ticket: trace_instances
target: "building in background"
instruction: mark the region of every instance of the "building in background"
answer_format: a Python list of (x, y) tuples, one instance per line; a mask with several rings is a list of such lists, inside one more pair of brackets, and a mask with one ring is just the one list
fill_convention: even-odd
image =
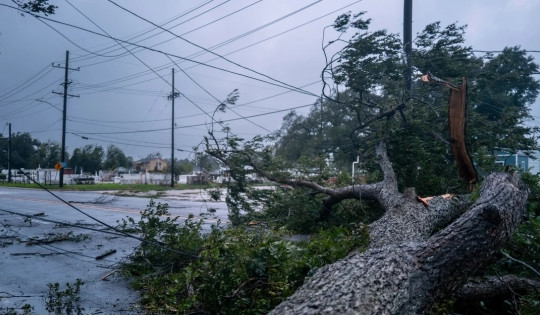
[(521, 151), (521, 150), (515, 153), (510, 153), (503, 151), (493, 151), (494, 156), (495, 154), (496, 159), (495, 163), (502, 166), (513, 166), (520, 169), (524, 171), (528, 171), (533, 174), (540, 174), (540, 151)]
[(159, 172), (165, 169), (167, 165), (167, 160), (166, 160), (159, 158), (154, 158), (152, 159), (144, 159), (134, 162), (136, 171), (143, 172)]

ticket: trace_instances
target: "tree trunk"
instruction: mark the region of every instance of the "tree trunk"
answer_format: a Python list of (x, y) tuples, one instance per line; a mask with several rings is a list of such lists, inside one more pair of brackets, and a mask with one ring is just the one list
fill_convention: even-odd
[(462, 287), (454, 296), (455, 300), (454, 306), (460, 309), (465, 309), (479, 305), (478, 301), (483, 301), (487, 302), (492, 301), (497, 301), (502, 302), (513, 295), (524, 295), (536, 292), (540, 292), (540, 281), (525, 278), (514, 275), (506, 275), (502, 276), (491, 276), (479, 281), (469, 282)]
[[(469, 210), (439, 232), (431, 236), (435, 229), (445, 224), (460, 213), (471, 202), (466, 198), (435, 198), (426, 206), (412, 198), (398, 194), (391, 165), (385, 170), (384, 162), (379, 161), (386, 177), (376, 197), (387, 211), (382, 218), (370, 225), (372, 242), (369, 249), (365, 253), (354, 252), (338, 262), (321, 268), (289, 298), (272, 311), (273, 314), (311, 314), (316, 313), (339, 314), (410, 314), (429, 313), (432, 305), (460, 289), (469, 276), (486, 264), (491, 256), (498, 251), (509, 238), (522, 217), (529, 191), (512, 175), (505, 173), (492, 174), (485, 179), (478, 199)], [(381, 159), (388, 161), (385, 155)]]

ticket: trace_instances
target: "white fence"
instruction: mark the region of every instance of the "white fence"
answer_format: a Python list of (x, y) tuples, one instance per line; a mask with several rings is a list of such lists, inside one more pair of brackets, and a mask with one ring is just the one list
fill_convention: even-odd
[[(23, 168), (24, 174), (17, 170), (12, 170), (12, 182), (19, 183), (31, 183), (35, 181), (41, 184), (49, 185), (58, 184), (60, 175), (58, 170), (54, 169), (47, 169), (25, 170)], [(170, 184), (171, 174), (161, 173), (139, 173), (135, 174), (122, 174), (113, 178), (113, 183), (128, 184), (146, 184), (165, 185)], [(82, 176), (79, 174), (64, 174), (64, 179), (63, 181), (65, 185), (75, 184), (77, 178)], [(102, 179), (105, 174), (102, 172), (93, 176), (83, 175), (87, 178), (89, 177), (93, 178), (95, 183), (103, 182)], [(8, 170), (3, 170), (2, 172), (5, 176), (5, 182), (7, 179)]]

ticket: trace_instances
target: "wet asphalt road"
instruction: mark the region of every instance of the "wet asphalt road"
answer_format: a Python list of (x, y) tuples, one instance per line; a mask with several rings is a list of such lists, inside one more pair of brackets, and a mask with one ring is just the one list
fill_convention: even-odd
[[(119, 262), (127, 257), (140, 242), (135, 239), (101, 232), (111, 230), (81, 212), (86, 213), (104, 223), (113, 226), (117, 226), (117, 221), (128, 216), (138, 219), (141, 211), (148, 205), (150, 199), (137, 197), (118, 197), (95, 192), (53, 192), (61, 198), (77, 208), (77, 211), (44, 190), (23, 189), (0, 187), (0, 315), (11, 309), (19, 309), (26, 304), (32, 305), (35, 314), (47, 314), (46, 303), (49, 283), (59, 283), (62, 291), (67, 283), (75, 283), (76, 279), (82, 279), (80, 308), (84, 309), (83, 314), (142, 314), (137, 303), (138, 294), (131, 289), (127, 281), (115, 273), (102, 280), (103, 277), (116, 270)], [(181, 221), (191, 215), (205, 220), (205, 225), (215, 224), (219, 220), (226, 223), (227, 211), (225, 203), (203, 202), (196, 193), (188, 196), (184, 195), (180, 196), (168, 195), (154, 201), (168, 204), (172, 216), (179, 216)], [(81, 241), (65, 241), (48, 244), (29, 245), (31, 239), (39, 239), (68, 233), (77, 237)], [(117, 252), (99, 260), (95, 258), (113, 249)], [(79, 227), (61, 225), (56, 222), (74, 224)], [(209, 207), (216, 210), (212, 215), (208, 215)]]

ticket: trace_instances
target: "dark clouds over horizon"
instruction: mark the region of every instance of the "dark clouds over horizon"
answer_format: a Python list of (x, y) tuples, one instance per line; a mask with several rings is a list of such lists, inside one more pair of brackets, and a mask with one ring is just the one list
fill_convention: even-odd
[[(241, 94), (237, 106), (226, 112), (216, 114), (218, 120), (228, 121), (233, 132), (247, 138), (279, 129), (284, 115), (294, 107), (298, 113), (306, 114), (321, 90), (320, 73), (324, 64), (324, 56), (321, 50), (323, 29), (341, 13), (367, 11), (366, 16), (373, 19), (373, 29), (385, 28), (394, 33), (402, 33), (403, 0), (368, 0), (284, 1), (280, 0), (192, 1), (114, 1), (141, 16), (137, 17), (106, 1), (51, 0), (58, 7), (57, 13), (49, 18), (130, 42), (121, 42), (56, 23), (45, 21), (48, 25), (28, 15), (22, 16), (15, 10), (0, 6), (0, 128), (5, 135), (4, 123), (11, 122), (13, 132), (30, 132), (35, 139), (61, 141), (61, 97), (51, 91), (61, 91), (65, 71), (50, 64), (64, 66), (65, 51), (70, 50), (70, 67), (81, 69), (69, 73), (71, 83), (69, 93), (81, 96), (68, 99), (66, 146), (69, 152), (86, 144), (117, 145), (136, 160), (158, 150), (165, 156), (170, 156), (171, 102), (166, 98), (171, 92), (171, 68), (175, 67), (175, 88), (184, 95), (175, 100), (175, 147), (185, 151), (175, 153), (178, 158), (190, 157), (191, 148), (201, 142), (216, 107), (235, 88)], [(468, 25), (466, 36), (468, 44), (479, 50), (500, 50), (505, 47), (518, 45), (527, 50), (540, 50), (540, 22), (537, 16), (540, 11), (540, 0), (471, 0), (445, 1), (413, 0), (413, 32), (418, 33), (428, 23), (439, 21), (444, 25), (455, 22)], [(160, 30), (139, 17), (164, 26), (187, 41)], [(230, 62), (204, 51), (192, 44), (199, 45), (227, 58)], [(284, 83), (314, 94), (308, 95), (283, 87)], [(337, 35), (330, 30), (326, 30), (326, 41)], [(533, 115), (540, 116), (537, 103), (533, 107)], [(205, 66), (176, 57), (186, 58), (212, 66)], [(0, 0), (0, 4), (13, 5), (12, 1)]]

